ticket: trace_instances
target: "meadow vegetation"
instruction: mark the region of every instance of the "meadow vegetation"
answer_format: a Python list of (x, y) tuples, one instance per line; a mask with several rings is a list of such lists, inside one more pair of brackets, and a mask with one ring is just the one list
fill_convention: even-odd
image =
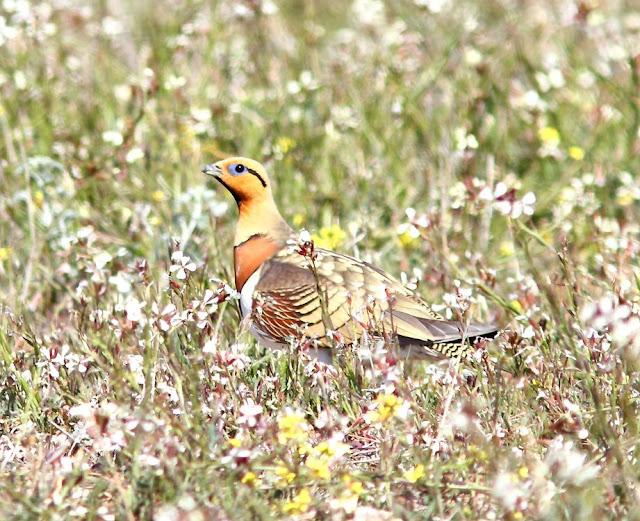
[[(0, 11), (0, 513), (2, 519), (368, 519), (638, 519), (640, 499), (640, 10), (635, 0), (316, 0), (173, 0), (49, 1), (3, 0)], [(480, 343), (470, 363), (435, 366), (398, 360), (390, 343), (368, 337), (354, 354), (341, 346), (346, 362), (332, 368), (310, 361), (296, 341), (288, 352), (274, 353), (257, 346), (240, 321), (232, 271), (233, 199), (199, 172), (203, 165), (230, 154), (249, 155), (268, 166), (282, 213), (294, 227), (310, 230), (317, 244), (369, 260), (410, 284), (443, 315), (499, 324), (504, 330), (496, 341)]]

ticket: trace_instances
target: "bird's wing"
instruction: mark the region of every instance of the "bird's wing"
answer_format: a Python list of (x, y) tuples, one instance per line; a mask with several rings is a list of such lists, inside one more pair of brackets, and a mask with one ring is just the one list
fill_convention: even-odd
[(287, 337), (302, 335), (317, 339), (320, 345), (330, 346), (325, 336), (327, 328), (340, 333), (345, 342), (355, 342), (362, 334), (363, 328), (380, 333), (396, 333), (402, 344), (424, 347), (430, 351), (429, 356), (440, 357), (445, 356), (445, 344), (461, 344), (464, 339), (488, 335), (497, 330), (492, 327), (468, 326), (466, 331), (458, 322), (445, 320), (431, 309), (427, 304), (397, 281), (379, 269), (370, 264), (345, 255), (316, 248), (315, 274), (308, 258), (286, 248), (263, 265), (253, 296), (252, 318), (261, 330), (280, 342), (285, 342)]

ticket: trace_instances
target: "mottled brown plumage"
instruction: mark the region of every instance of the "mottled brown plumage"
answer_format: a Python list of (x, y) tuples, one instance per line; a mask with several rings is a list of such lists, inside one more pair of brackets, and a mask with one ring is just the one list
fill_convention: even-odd
[[(346, 343), (357, 341), (361, 335), (363, 327), (376, 328), (379, 333), (396, 333), (402, 346), (422, 346), (414, 353), (433, 358), (440, 358), (445, 350), (451, 355), (462, 352), (464, 346), (454, 347), (464, 336), (468, 339), (495, 334), (496, 328), (474, 325), (467, 326), (466, 330), (459, 322), (446, 320), (431, 310), (425, 302), (394, 279), (371, 265), (348, 256), (317, 248), (318, 256), (314, 264), (321, 289), (318, 293), (316, 279), (309, 265), (309, 260), (290, 248), (283, 248), (277, 255), (265, 262), (253, 294), (254, 304), (260, 311), (254, 318), (258, 326), (284, 344), (287, 337), (298, 335), (302, 332), (309, 337), (318, 339), (319, 345), (329, 348), (332, 342), (326, 338), (326, 326), (338, 332)], [(324, 320), (320, 294), (324, 296), (330, 324)]]

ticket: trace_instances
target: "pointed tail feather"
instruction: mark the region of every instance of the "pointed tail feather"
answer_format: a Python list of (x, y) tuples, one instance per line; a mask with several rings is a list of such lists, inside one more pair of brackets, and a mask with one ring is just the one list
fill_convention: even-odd
[(500, 330), (495, 326), (491, 325), (473, 324), (465, 325), (457, 321), (433, 319), (418, 317), (394, 309), (392, 313), (397, 334), (401, 344), (425, 345), (444, 344), (458, 344), (464, 341), (472, 341), (478, 338), (494, 338)]

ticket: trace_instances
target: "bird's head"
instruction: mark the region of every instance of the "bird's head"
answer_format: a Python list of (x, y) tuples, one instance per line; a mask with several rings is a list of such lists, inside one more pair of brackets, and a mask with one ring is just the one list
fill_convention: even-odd
[(271, 197), (271, 188), (269, 179), (265, 169), (261, 164), (254, 160), (242, 157), (232, 157), (204, 166), (202, 172), (213, 177), (229, 190), (239, 205), (245, 203)]

